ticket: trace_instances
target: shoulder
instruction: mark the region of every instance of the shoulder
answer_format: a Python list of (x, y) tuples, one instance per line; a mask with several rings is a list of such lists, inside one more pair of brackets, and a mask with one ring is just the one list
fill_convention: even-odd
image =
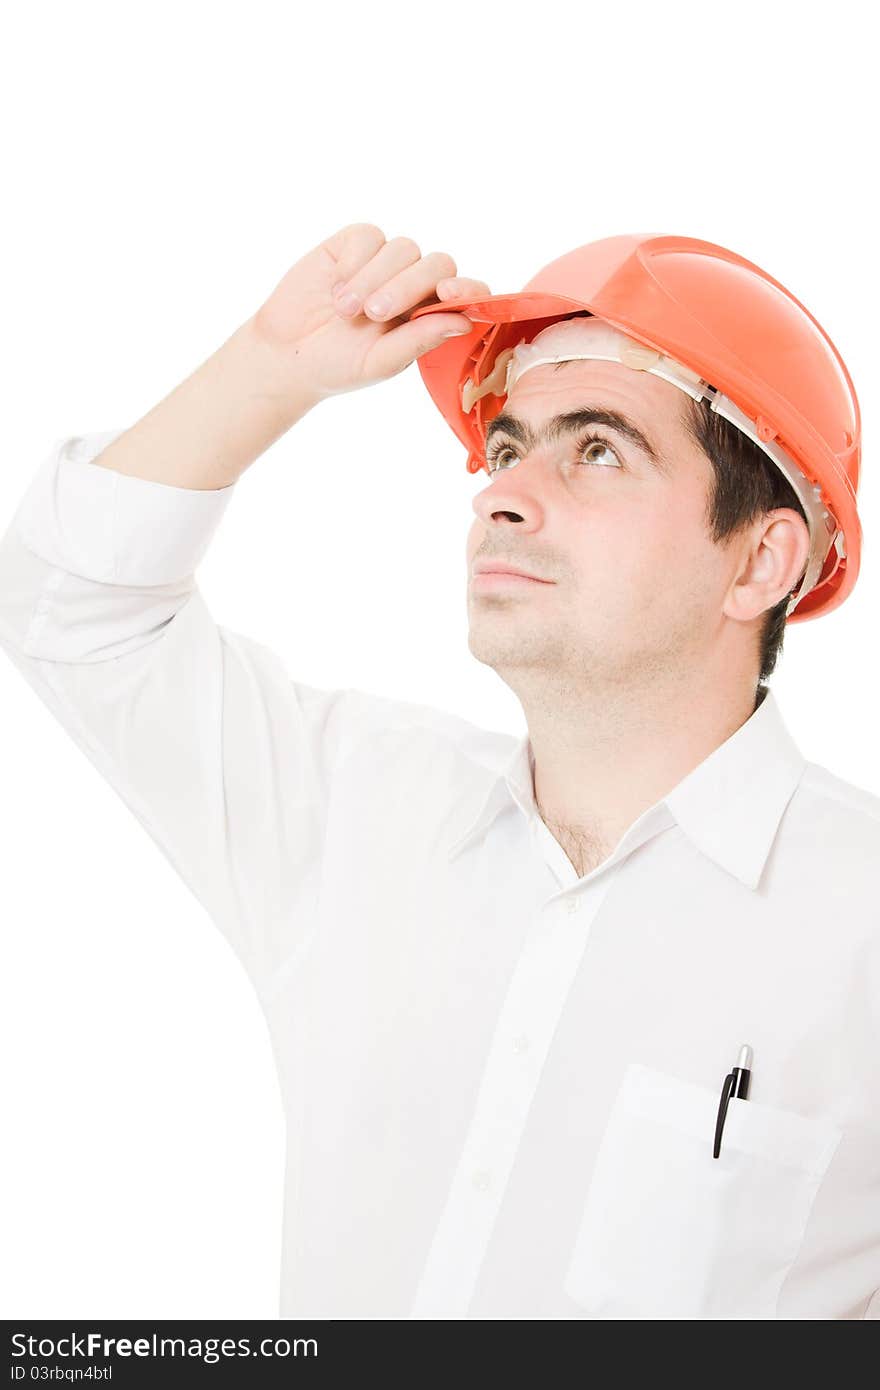
[(489, 728), (452, 711), (419, 702), (396, 700), (385, 705), (381, 727), (376, 727), (375, 749), (386, 757), (396, 755), (410, 760), (411, 770), (423, 760), (433, 763), (448, 763), (451, 769), (472, 770), (494, 776), (507, 765), (519, 741), (519, 736)]
[(863, 822), (866, 832), (880, 834), (880, 795), (862, 786), (846, 780), (821, 764), (808, 761), (799, 786), (800, 795), (817, 812), (824, 811), (826, 815), (856, 822)]
[(363, 692), (350, 692), (352, 698), (366, 700), (357, 736), (348, 740), (338, 775), (337, 793), (350, 812), (367, 809), (371, 819), (394, 817), (411, 844), (426, 836), (434, 837), (448, 822), (457, 830), (477, 814), (492, 785), (510, 765), (523, 737), (485, 727), (454, 712), (419, 702), (383, 699), (377, 704)]
[(804, 850), (813, 856), (816, 870), (840, 884), (842, 873), (855, 888), (880, 874), (880, 796), (869, 789), (846, 780), (823, 765), (809, 761), (806, 765), (786, 816), (787, 829)]

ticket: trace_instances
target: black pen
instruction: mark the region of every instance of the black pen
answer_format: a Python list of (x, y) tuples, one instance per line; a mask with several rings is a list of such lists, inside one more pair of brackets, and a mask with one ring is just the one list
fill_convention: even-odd
[(752, 1050), (750, 1046), (743, 1044), (740, 1049), (737, 1063), (724, 1079), (717, 1117), (713, 1153), (714, 1158), (719, 1158), (721, 1138), (729, 1100), (731, 1097), (747, 1099), (751, 1074)]
[(751, 1073), (752, 1051), (751, 1047), (747, 1045), (742, 1045), (740, 1051), (737, 1063), (733, 1069), (734, 1081), (731, 1091), (731, 1097), (747, 1099)]

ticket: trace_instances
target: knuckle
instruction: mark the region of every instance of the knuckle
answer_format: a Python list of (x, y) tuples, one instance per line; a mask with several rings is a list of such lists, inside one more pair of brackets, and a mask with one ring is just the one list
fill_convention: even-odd
[(343, 256), (352, 262), (351, 273), (355, 272), (384, 246), (385, 240), (384, 234), (380, 228), (374, 224), (363, 222), (350, 223), (344, 230), (342, 238)]
[(351, 223), (348, 230), (368, 235), (382, 244), (385, 240), (384, 232), (377, 225), (366, 222)]
[(444, 277), (455, 277), (457, 274), (457, 266), (453, 257), (445, 252), (437, 251), (432, 253), (424, 259), (431, 262), (433, 268), (438, 269)]
[(384, 233), (377, 225), (365, 222), (354, 222), (345, 226), (335, 238), (337, 245), (336, 257), (338, 273), (347, 281), (356, 286), (356, 282), (362, 268), (383, 246), (385, 240)]
[(412, 238), (402, 236), (394, 238), (386, 244), (409, 255), (416, 259), (420, 258), (421, 254), (420, 248)]

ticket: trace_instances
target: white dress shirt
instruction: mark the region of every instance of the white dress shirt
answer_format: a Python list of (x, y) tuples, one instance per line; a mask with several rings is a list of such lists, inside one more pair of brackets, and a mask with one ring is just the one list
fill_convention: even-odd
[[(880, 1316), (880, 799), (802, 757), (771, 693), (733, 735), (633, 822), (606, 860), (581, 878), (535, 808), (531, 743), (430, 707), (294, 681), (270, 648), (217, 625), (193, 577), (235, 489), (195, 491), (128, 477), (89, 462), (122, 430), (57, 441), (33, 477), (0, 545), (0, 640), (9, 658), (146, 829), (230, 943), (255, 987), (270, 1030), (288, 1120), (280, 1316), (360, 1319), (773, 1318), (861, 1319)], [(719, 1093), (743, 1042), (754, 1049), (750, 1096), (731, 1100), (717, 1160), (712, 1152)]]

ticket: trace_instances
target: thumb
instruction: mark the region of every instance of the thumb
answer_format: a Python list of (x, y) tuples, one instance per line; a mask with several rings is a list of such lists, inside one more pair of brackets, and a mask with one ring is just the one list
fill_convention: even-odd
[(431, 351), (448, 338), (451, 329), (456, 336), (464, 336), (476, 326), (464, 315), (450, 312), (425, 315), (415, 320), (409, 320), (382, 335), (369, 353), (367, 365), (370, 376), (376, 379), (384, 379), (397, 374), (413, 361)]

